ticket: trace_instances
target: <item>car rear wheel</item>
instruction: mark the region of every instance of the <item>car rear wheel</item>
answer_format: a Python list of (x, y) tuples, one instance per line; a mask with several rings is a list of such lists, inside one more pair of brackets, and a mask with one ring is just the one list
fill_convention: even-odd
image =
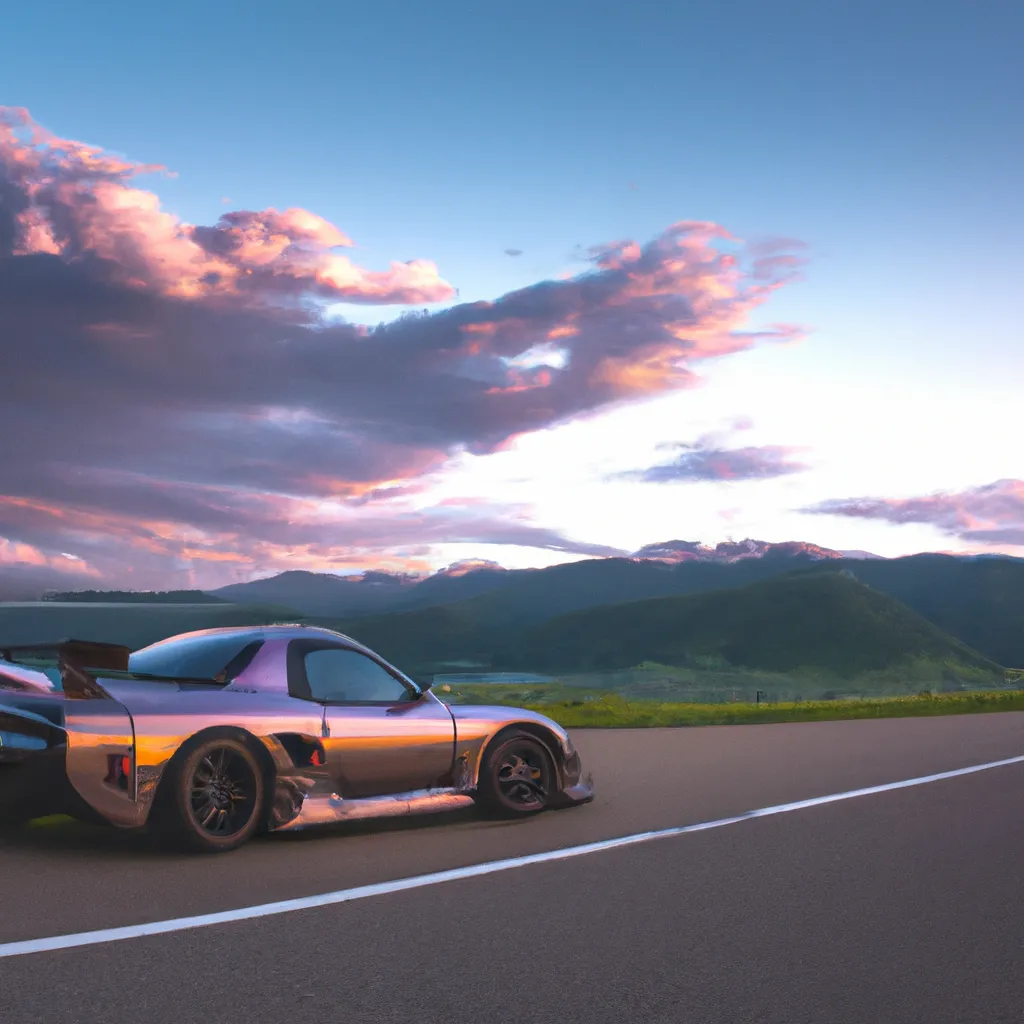
[(527, 733), (517, 732), (499, 738), (498, 742), (485, 753), (481, 766), (477, 792), (478, 803), (486, 811), (497, 816), (514, 818), (534, 814), (546, 808), (557, 785), (555, 767), (549, 752), (539, 740)]
[(264, 779), (258, 760), (244, 742), (234, 738), (218, 737), (200, 741), (188, 748), (183, 748), (178, 762), (168, 767), (169, 774), (161, 785), (153, 811), (154, 832), (164, 844), (199, 852), (225, 852), (236, 848), (248, 840), (257, 830), (264, 799)]

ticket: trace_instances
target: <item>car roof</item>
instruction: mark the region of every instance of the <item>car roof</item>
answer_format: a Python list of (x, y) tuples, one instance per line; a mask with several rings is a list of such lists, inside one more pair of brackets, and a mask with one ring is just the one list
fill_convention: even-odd
[(235, 636), (241, 638), (263, 639), (278, 638), (283, 639), (320, 638), (343, 641), (362, 650), (369, 650), (352, 638), (328, 628), (297, 623), (274, 623), (276, 624), (212, 627), (207, 629), (190, 631), (174, 635), (158, 642), (163, 645), (168, 645), (178, 641), (202, 637)]

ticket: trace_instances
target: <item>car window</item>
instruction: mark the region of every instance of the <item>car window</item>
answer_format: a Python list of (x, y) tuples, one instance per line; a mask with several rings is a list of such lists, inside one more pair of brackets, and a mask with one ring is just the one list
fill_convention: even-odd
[(304, 654), (304, 668), (311, 698), (318, 701), (342, 703), (369, 702), (396, 702), (410, 699), (414, 695), (410, 688), (373, 660), (357, 651), (339, 648), (310, 650)]
[(245, 636), (227, 636), (219, 635), (162, 641), (132, 653), (129, 658), (129, 670), (137, 673), (185, 679), (212, 679), (220, 677), (220, 681), (229, 682), (246, 668), (262, 645), (263, 640), (254, 640), (250, 634)]

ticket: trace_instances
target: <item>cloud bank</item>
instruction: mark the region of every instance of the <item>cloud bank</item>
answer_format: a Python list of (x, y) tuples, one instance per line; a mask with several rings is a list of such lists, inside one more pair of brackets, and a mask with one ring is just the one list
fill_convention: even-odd
[(831, 499), (801, 510), (808, 513), (881, 520), (896, 524), (918, 523), (932, 525), (946, 534), (969, 542), (990, 545), (1024, 546), (1024, 480), (1004, 479), (992, 483), (958, 492), (942, 492), (915, 498), (865, 498)]
[(487, 517), (446, 506), (424, 514), (404, 505), (453, 454), (494, 452), (518, 435), (694, 383), (699, 362), (798, 334), (792, 326), (747, 330), (748, 317), (800, 271), (797, 256), (759, 249), (751, 262), (727, 231), (709, 222), (677, 222), (644, 246), (627, 240), (591, 248), (589, 269), (571, 279), (540, 282), (490, 301), (461, 303), (435, 312), (410, 311), (376, 328), (324, 318), (324, 304), (341, 301), (403, 306), (450, 300), (455, 291), (428, 259), (363, 269), (342, 252), (353, 244), (340, 228), (302, 208), (226, 212), (213, 226), (188, 225), (171, 214), (136, 179), (163, 171), (48, 133), (20, 109), (0, 108), (0, 334), (5, 340), (5, 400), (0, 407), (0, 464), (5, 465), (0, 537), (47, 560), (67, 553), (118, 585), (163, 585), (184, 576), (197, 586), (244, 577), (258, 569), (337, 565), (355, 559), (412, 563), (432, 544), (460, 539), (592, 550), (494, 508)]

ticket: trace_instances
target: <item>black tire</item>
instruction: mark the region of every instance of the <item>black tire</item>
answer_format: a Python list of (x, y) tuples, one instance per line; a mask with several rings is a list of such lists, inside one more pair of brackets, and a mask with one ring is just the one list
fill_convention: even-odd
[(167, 774), (161, 782), (151, 817), (151, 829), (161, 845), (203, 853), (227, 852), (241, 846), (257, 831), (261, 821), (265, 795), (264, 775), (258, 759), (243, 740), (227, 736), (213, 736), (192, 741), (183, 747), (167, 769)]
[(557, 775), (551, 755), (543, 743), (529, 733), (516, 731), (504, 734), (485, 752), (480, 769), (476, 795), (477, 802), (485, 812), (493, 816), (505, 818), (517, 818), (536, 814), (547, 807), (557, 788)]

